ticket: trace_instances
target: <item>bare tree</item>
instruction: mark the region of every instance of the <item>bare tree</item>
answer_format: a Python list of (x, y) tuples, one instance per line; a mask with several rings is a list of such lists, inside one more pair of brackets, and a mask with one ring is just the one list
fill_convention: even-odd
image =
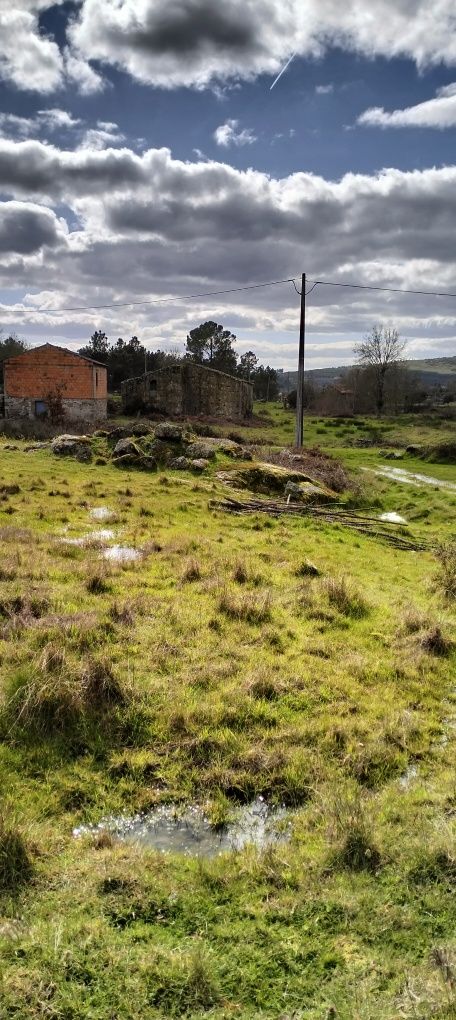
[(406, 342), (401, 340), (397, 329), (385, 327), (380, 324), (374, 326), (369, 334), (365, 336), (364, 340), (355, 346), (354, 350), (359, 364), (370, 366), (373, 372), (377, 413), (381, 415), (384, 406), (385, 386), (385, 381), (389, 371), (401, 362), (406, 346)]

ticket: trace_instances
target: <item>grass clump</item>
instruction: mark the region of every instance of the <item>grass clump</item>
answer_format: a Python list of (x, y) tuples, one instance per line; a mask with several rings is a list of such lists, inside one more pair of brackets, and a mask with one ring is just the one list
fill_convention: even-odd
[(222, 594), (219, 600), (218, 607), (220, 612), (230, 619), (245, 622), (253, 625), (268, 622), (272, 619), (271, 598), (269, 592), (262, 595), (255, 595), (251, 593), (247, 593), (241, 597), (235, 595), (226, 589)]
[(100, 568), (96, 568), (90, 572), (86, 580), (85, 584), (87, 591), (91, 594), (105, 594), (110, 590), (109, 575), (105, 569)]
[(24, 667), (15, 673), (6, 692), (7, 698), (2, 715), (3, 728), (8, 736), (23, 734), (31, 737), (52, 738), (64, 735), (83, 735), (92, 722), (97, 729), (113, 708), (126, 705), (128, 698), (124, 687), (116, 677), (106, 659), (90, 657), (81, 665), (68, 662), (65, 655), (59, 657), (55, 646), (48, 646), (42, 653), (39, 661), (30, 668)]
[(191, 583), (197, 581), (201, 579), (201, 569), (199, 563), (196, 559), (190, 559), (187, 564), (186, 564), (182, 574), (181, 581), (183, 584), (187, 583)]
[(346, 793), (342, 791), (330, 801), (328, 835), (333, 847), (329, 855), (329, 864), (338, 870), (365, 871), (375, 872), (379, 868), (381, 861), (380, 853), (374, 841), (372, 832), (360, 794), (356, 790)]
[(0, 892), (13, 892), (30, 880), (33, 870), (29, 852), (25, 841), (19, 829), (4, 816), (0, 815)]
[(438, 587), (446, 599), (451, 600), (456, 599), (456, 542), (452, 541), (448, 541), (440, 544), (436, 553), (439, 566), (436, 577), (436, 582)]
[(336, 578), (328, 578), (323, 585), (323, 589), (330, 605), (343, 615), (349, 617), (356, 619), (362, 618), (368, 615), (369, 609), (367, 602), (361, 594), (354, 587), (344, 575)]

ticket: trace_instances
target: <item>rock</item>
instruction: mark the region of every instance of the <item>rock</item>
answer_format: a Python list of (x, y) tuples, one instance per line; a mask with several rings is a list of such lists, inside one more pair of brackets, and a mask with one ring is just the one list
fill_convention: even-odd
[(244, 454), (243, 447), (238, 443), (232, 440), (222, 437), (205, 437), (202, 443), (193, 444), (194, 446), (198, 445), (199, 448), (203, 447), (211, 449), (215, 452), (220, 452), (225, 454), (234, 458), (243, 458)]
[(301, 472), (288, 469), (278, 465), (260, 462), (254, 462), (252, 466), (238, 470), (233, 476), (233, 481), (241, 488), (246, 488), (252, 491), (268, 494), (284, 494), (286, 482), (306, 482), (314, 483), (313, 479)]
[(338, 495), (321, 483), (307, 481), (301, 482), (294, 482), (290, 481), (286, 484), (285, 491), (285, 496), (290, 498), (290, 502), (311, 503), (324, 503), (338, 499)]
[(207, 443), (194, 442), (190, 444), (186, 452), (190, 459), (203, 459), (208, 461), (215, 458), (215, 450)]
[(318, 567), (309, 560), (304, 560), (299, 566), (296, 571), (296, 576), (307, 577), (316, 577), (320, 576), (320, 571)]
[(129, 456), (135, 458), (139, 458), (142, 456), (142, 452), (132, 438), (123, 438), (117, 442), (112, 454), (113, 458)]
[[(89, 436), (63, 434), (53, 439), (51, 445), (52, 452), (58, 456), (68, 456), (82, 462), (90, 462), (92, 458), (91, 440)], [(37, 447), (35, 443), (35, 448), (42, 449), (42, 443)]]
[(205, 458), (198, 458), (190, 460), (190, 464), (191, 468), (196, 471), (201, 472), (210, 466), (209, 460)]
[(170, 422), (160, 422), (155, 428), (155, 435), (156, 439), (164, 440), (168, 442), (182, 442), (186, 428), (182, 425)]
[(416, 456), (420, 456), (423, 451), (423, 446), (416, 444), (411, 444), (406, 447), (406, 453), (410, 455)]
[(126, 454), (113, 458), (112, 464), (118, 468), (129, 468), (133, 467), (142, 470), (155, 470), (157, 467), (157, 463), (153, 458), (142, 455), (139, 451), (139, 455), (135, 457), (131, 454)]
[(170, 469), (175, 470), (186, 470), (190, 468), (191, 464), (190, 460), (186, 456), (181, 456), (172, 459), (168, 465)]
[(20, 448), (17, 445), (13, 444), (7, 444), (3, 446), (3, 450), (8, 451), (16, 451)]
[(384, 459), (395, 460), (401, 460), (403, 457), (403, 452), (401, 451), (387, 450), (389, 451), (381, 451), (381, 455)]
[(110, 430), (109, 431), (109, 438), (111, 441), (134, 437), (139, 438), (153, 434), (153, 428), (149, 423), (138, 422), (123, 426), (118, 426)]

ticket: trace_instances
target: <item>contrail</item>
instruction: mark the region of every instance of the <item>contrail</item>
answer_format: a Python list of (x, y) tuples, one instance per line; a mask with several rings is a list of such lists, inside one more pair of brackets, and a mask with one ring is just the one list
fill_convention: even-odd
[(290, 57), (287, 62), (278, 75), (270, 87), (270, 91), (273, 89), (292, 62), (296, 55), (295, 51)]

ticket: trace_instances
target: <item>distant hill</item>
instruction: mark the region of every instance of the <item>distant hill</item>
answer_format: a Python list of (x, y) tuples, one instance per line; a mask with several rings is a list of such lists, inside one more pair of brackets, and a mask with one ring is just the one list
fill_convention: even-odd
[[(446, 385), (451, 381), (456, 379), (456, 356), (424, 359), (411, 359), (404, 362), (405, 367), (411, 372), (419, 377), (424, 384), (431, 385)], [(305, 374), (319, 389), (337, 381), (351, 366), (337, 366), (307, 370)], [(278, 370), (279, 374), (279, 386), (285, 393), (296, 388), (298, 375), (297, 371)]]

